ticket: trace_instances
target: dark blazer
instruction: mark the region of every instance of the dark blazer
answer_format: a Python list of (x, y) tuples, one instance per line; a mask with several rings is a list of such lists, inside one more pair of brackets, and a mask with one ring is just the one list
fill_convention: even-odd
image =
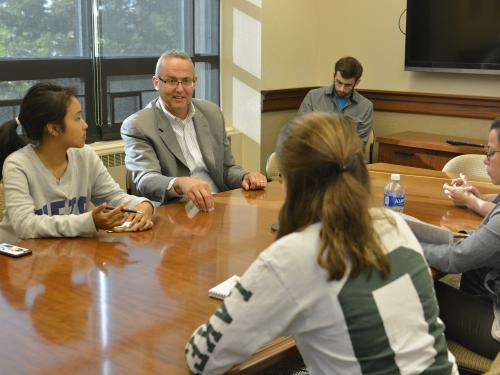
[[(121, 129), (121, 135), (125, 144), (125, 163), (128, 171), (132, 172), (133, 193), (163, 203), (167, 202), (167, 185), (173, 177), (190, 176), (190, 172), (168, 117), (164, 114), (158, 98), (149, 103), (145, 108), (128, 117), (123, 123)], [(246, 172), (235, 163), (226, 134), (223, 115), (219, 107), (213, 103), (202, 100), (192, 99), (195, 110), (193, 120), (199, 146), (209, 174), (220, 191), (239, 188)]]

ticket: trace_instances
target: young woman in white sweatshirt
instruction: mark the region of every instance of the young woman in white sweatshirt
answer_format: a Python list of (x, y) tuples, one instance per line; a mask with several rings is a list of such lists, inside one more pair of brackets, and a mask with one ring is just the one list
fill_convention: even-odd
[[(0, 225), (0, 242), (14, 242), (29, 238), (91, 236), (96, 234), (98, 229), (121, 231), (134, 231), (147, 230), (153, 226), (152, 216), (154, 211), (153, 205), (146, 199), (128, 195), (120, 189), (91, 147), (85, 145), (87, 125), (82, 116), (81, 107), (75, 92), (71, 89), (48, 83), (37, 83), (28, 90), (21, 104), (19, 116), (14, 120), (9, 121), (0, 127), (0, 164), (5, 195), (5, 215)], [(25, 141), (17, 133), (20, 126), (30, 141)], [(125, 213), (124, 208), (135, 209), (137, 213)], [(89, 203), (93, 203), (96, 207), (89, 212)]]

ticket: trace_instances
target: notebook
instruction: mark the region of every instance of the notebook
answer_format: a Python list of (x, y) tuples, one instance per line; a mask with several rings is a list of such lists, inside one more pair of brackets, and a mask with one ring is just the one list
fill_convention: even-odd
[(208, 293), (210, 297), (219, 299), (223, 300), (224, 298), (228, 296), (232, 289), (240, 279), (240, 277), (236, 275), (234, 275), (210, 289)]

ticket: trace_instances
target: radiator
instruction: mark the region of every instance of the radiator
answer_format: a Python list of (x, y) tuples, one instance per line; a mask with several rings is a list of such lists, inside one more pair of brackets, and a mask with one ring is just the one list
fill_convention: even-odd
[[(96, 142), (91, 145), (99, 156), (107, 168), (109, 172), (122, 189), (126, 191), (126, 170), (124, 158), (125, 157), (124, 150), (124, 145), (122, 140), (116, 140), (114, 141), (108, 141)], [(241, 160), (241, 134), (238, 130), (231, 128), (226, 132), (231, 146), (233, 155), (236, 160)]]
[[(102, 161), (104, 165), (108, 170), (111, 175), (124, 191), (126, 191), (126, 176), (124, 145), (122, 140), (117, 140), (113, 141), (108, 141), (96, 142), (90, 145), (95, 151)], [(240, 134), (238, 131), (229, 129), (228, 132), (228, 137), (231, 143), (233, 154), (236, 159), (240, 159), (241, 147), (238, 142)], [(3, 216), (4, 204), (3, 184), (0, 183), (0, 220)]]
[(124, 158), (125, 158), (123, 140), (117, 140), (115, 141), (110, 141), (96, 142), (90, 145), (94, 148), (95, 151), (102, 161), (104, 165), (108, 170), (110, 174), (123, 190), (126, 190), (126, 171)]

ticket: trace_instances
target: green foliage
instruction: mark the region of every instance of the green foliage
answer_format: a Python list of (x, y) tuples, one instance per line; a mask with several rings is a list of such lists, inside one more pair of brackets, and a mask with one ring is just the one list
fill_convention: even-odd
[(171, 48), (185, 48), (184, 44), (186, 30), (192, 30), (192, 23), (186, 24), (184, 18), (184, 6), (189, 1), (171, 0), (146, 0), (139, 1), (110, 0), (104, 1), (100, 10), (102, 15), (103, 55), (108, 56), (158, 56), (165, 50)]
[(9, 100), (22, 98), (28, 89), (35, 82), (29, 81), (24, 81), (20, 82), (12, 81), (2, 81), (0, 84), (0, 100)]
[[(84, 9), (90, 7), (89, 0), (0, 0), (0, 58), (18, 58), (26, 57), (49, 58), (83, 56), (89, 56), (91, 38), (88, 34), (90, 20), (86, 19)], [(102, 0), (100, 10), (100, 37), (103, 55), (108, 57), (145, 56), (157, 56), (169, 48), (185, 48), (185, 41), (191, 38), (186, 34), (186, 30), (192, 30), (191, 18), (184, 16), (185, 12), (184, 8), (190, 1), (172, 0)], [(78, 10), (79, 4), (84, 5)]]
[(74, 0), (35, 1), (29, 0), (2, 0), (0, 4), (0, 57), (43, 57), (74, 56), (78, 55), (76, 39), (78, 35), (76, 31), (76, 9)]

